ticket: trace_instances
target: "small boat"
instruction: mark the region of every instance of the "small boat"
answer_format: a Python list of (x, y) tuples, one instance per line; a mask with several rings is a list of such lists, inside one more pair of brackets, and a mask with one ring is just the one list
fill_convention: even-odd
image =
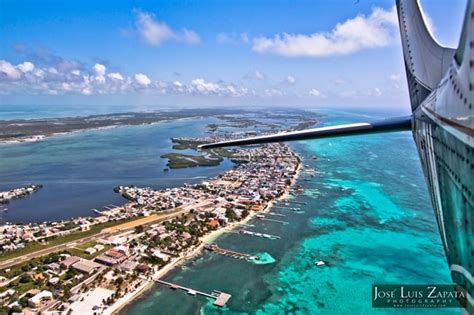
[(323, 266), (327, 264), (323, 261), (321, 260), (320, 260), (318, 261), (316, 261), (315, 264), (317, 266)]

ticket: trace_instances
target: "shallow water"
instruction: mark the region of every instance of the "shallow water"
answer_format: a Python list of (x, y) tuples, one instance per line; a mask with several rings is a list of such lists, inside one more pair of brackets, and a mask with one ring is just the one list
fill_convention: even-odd
[(213, 118), (204, 119), (185, 119), (148, 125), (119, 127), (110, 129), (85, 131), (53, 136), (37, 142), (14, 144), (0, 144), (0, 190), (6, 190), (32, 183), (45, 186), (36, 193), (21, 199), (13, 200), (7, 207), (9, 212), (0, 212), (0, 222), (37, 222), (93, 215), (92, 208), (100, 209), (110, 204), (120, 205), (126, 200), (112, 191), (116, 185), (127, 185), (148, 186), (159, 188), (179, 186), (186, 182), (192, 183), (201, 181), (209, 176), (214, 176), (232, 167), (233, 163), (227, 160), (215, 167), (203, 167), (188, 169), (174, 169), (164, 173), (167, 161), (159, 156), (172, 151), (170, 137), (175, 137), (205, 134), (207, 124), (219, 121)]

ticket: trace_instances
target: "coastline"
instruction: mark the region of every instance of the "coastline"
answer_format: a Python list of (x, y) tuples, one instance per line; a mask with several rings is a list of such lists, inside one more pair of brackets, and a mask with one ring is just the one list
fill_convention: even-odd
[(63, 132), (58, 132), (46, 134), (41, 134), (33, 135), (23, 138), (17, 138), (10, 140), (0, 140), (0, 145), (9, 145), (25, 143), (32, 143), (41, 141), (52, 137), (73, 134), (77, 133), (94, 131), (98, 131), (134, 126), (138, 126), (153, 125), (161, 123), (173, 122), (196, 118), (197, 119), (202, 118), (202, 116), (198, 116), (194, 117), (187, 117), (171, 119), (165, 119), (158, 121), (148, 123), (132, 124), (128, 124), (126, 123), (118, 125), (114, 125), (98, 127), (93, 127), (74, 130)]
[(148, 285), (141, 287), (118, 305), (113, 308), (112, 312), (106, 311), (105, 314), (120, 314), (121, 310), (135, 301), (155, 287), (155, 280), (163, 277), (175, 268), (182, 265), (199, 254), (201, 254), (205, 244), (208, 244), (213, 242), (226, 232), (234, 229), (238, 226), (246, 223), (255, 217), (257, 214), (269, 212), (273, 206), (277, 201), (286, 200), (289, 198), (289, 193), (291, 189), (295, 184), (301, 173), (302, 165), (303, 165), (301, 157), (294, 152), (295, 156), (297, 157), (298, 163), (293, 178), (284, 193), (280, 196), (268, 202), (265, 208), (260, 211), (251, 211), (248, 216), (237, 222), (233, 222), (226, 226), (217, 230), (211, 232), (205, 235), (201, 239), (201, 243), (196, 247), (187, 252), (182, 256), (176, 257), (161, 269), (154, 273), (152, 281), (147, 281)]

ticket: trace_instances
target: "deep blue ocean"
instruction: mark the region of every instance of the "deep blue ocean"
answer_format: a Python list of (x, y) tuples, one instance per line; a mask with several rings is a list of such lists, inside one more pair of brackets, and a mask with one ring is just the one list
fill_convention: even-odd
[[(415, 146), (410, 132), (364, 136), (292, 143), (291, 147), (302, 157), (305, 168), (315, 168), (319, 171), (314, 178), (304, 171), (297, 182), (305, 188), (305, 193), (293, 196), (293, 200), (307, 204), (291, 206), (301, 208), (298, 213), (290, 211), (282, 204), (277, 204), (271, 211), (285, 216), (274, 217), (289, 224), (255, 220), (246, 229), (281, 236), (278, 241), (234, 234), (226, 234), (215, 241), (221, 247), (248, 253), (269, 253), (275, 260), (273, 264), (258, 265), (206, 252), (169, 273), (164, 279), (204, 291), (220, 290), (233, 295), (225, 309), (215, 308), (210, 300), (157, 286), (124, 310), (124, 314), (407, 314), (459, 314), (457, 310), (372, 309), (371, 304), (371, 286), (375, 283), (451, 283), (450, 278)], [(233, 166), (229, 160), (216, 167), (163, 171), (166, 161), (158, 157), (171, 149), (170, 137), (205, 134), (207, 125), (215, 118), (176, 121), (144, 126), (123, 127), (99, 131), (87, 131), (52, 137), (36, 143), (0, 145), (0, 190), (32, 182), (43, 184), (45, 188), (32, 196), (12, 202), (0, 217), (1, 221), (39, 221), (91, 214), (90, 209), (124, 201), (111, 190), (115, 185), (132, 184), (141, 186), (170, 187), (216, 175)], [(326, 125), (365, 119), (361, 114), (325, 111), (324, 121)], [(323, 267), (315, 267), (314, 262), (321, 259), (328, 263)]]

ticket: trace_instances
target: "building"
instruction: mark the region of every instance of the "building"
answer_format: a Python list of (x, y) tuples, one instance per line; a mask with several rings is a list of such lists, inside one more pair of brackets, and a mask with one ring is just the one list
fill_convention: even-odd
[(49, 279), (48, 283), (52, 284), (50, 285), (55, 285), (59, 283), (60, 279), (59, 277), (54, 277), (50, 279)]
[(122, 252), (115, 249), (110, 249), (103, 254), (98, 256), (94, 259), (94, 261), (104, 265), (111, 266), (122, 263), (123, 262), (127, 259), (127, 256)]
[(134, 270), (137, 267), (138, 263), (134, 261), (130, 260), (124, 262), (119, 266), (120, 270), (121, 270), (125, 272), (130, 272)]
[(97, 251), (96, 249), (92, 247), (89, 247), (85, 249), (84, 252), (89, 255), (96, 253)]
[(29, 299), (28, 302), (31, 307), (36, 308), (42, 305), (40, 304), (46, 301), (51, 300), (53, 299), (53, 295), (50, 291), (44, 290), (43, 290)]
[(97, 251), (101, 251), (105, 248), (104, 245), (98, 244), (96, 244), (93, 248)]
[(207, 225), (208, 225), (212, 227), (215, 227), (216, 228), (220, 226), (219, 222), (217, 221), (219, 220), (213, 219), (209, 221), (208, 220)]
[(101, 265), (92, 261), (84, 259), (82, 259), (71, 266), (76, 270), (85, 274), (91, 274), (101, 267)]
[(81, 260), (81, 258), (76, 256), (70, 256), (65, 259), (66, 260), (61, 261), (61, 265), (66, 268), (70, 268), (70, 266), (76, 263)]

